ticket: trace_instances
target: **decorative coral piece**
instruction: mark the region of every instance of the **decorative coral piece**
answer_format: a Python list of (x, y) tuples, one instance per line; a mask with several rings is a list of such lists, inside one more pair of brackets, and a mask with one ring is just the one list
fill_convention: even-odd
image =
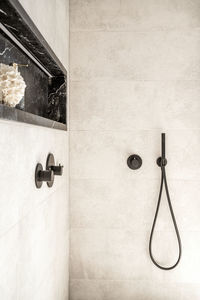
[(18, 65), (14, 63), (13, 66), (5, 65), (7, 64), (0, 63), (0, 102), (9, 106), (14, 107), (20, 102), (24, 95), (25, 91), (26, 85), (23, 78), (18, 70)]

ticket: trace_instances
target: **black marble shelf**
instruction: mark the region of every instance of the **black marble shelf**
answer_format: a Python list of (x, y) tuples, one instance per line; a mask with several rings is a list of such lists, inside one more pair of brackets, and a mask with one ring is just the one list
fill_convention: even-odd
[[(14, 109), (3, 104), (0, 104), (0, 118), (44, 126), (63, 130), (67, 130), (66, 121), (67, 114), (66, 110), (67, 90), (67, 72), (63, 66), (29, 17), (21, 5), (17, 0), (0, 0), (0, 63), (11, 65), (14, 63), (20, 64), (18, 68), (25, 81), (26, 85), (25, 95), (21, 102)], [(20, 67), (20, 65), (28, 65), (28, 67)]]
[(0, 104), (0, 119), (3, 119), (12, 121), (16, 121), (25, 123), (32, 124), (45, 127), (49, 127), (55, 129), (63, 130), (67, 130), (67, 128), (66, 124), (61, 123), (45, 118), (26, 112), (21, 110), (6, 106), (7, 105)]

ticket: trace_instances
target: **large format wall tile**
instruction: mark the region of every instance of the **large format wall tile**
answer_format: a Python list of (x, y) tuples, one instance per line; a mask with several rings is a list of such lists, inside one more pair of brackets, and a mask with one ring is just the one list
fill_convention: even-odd
[[(199, 279), (200, 259), (200, 224), (199, 220), (200, 212), (200, 166), (199, 151), (200, 147), (199, 86), (200, 79), (199, 56), (200, 43), (199, 34), (200, 17), (199, 19), (200, 3), (196, 0), (125, 0), (121, 1), (71, 0), (70, 4), (71, 48), (71, 94), (70, 115), (71, 141), (70, 168), (71, 182), (70, 186), (71, 212), (70, 299), (75, 300), (97, 299), (108, 300), (176, 300), (200, 299)], [(170, 194), (182, 240), (183, 250), (181, 262), (176, 269), (166, 272), (159, 269), (151, 262), (148, 251), (149, 237), (158, 197), (160, 181), (160, 170), (155, 162), (161, 151), (160, 132), (166, 132), (166, 152), (168, 163), (166, 169)], [(153, 242), (153, 249), (156, 260), (167, 267), (176, 261), (178, 246), (164, 190)], [(134, 172), (126, 166), (126, 158), (133, 153), (141, 155), (143, 162), (142, 168)]]
[[(151, 228), (156, 208), (160, 185), (160, 180), (133, 179), (107, 180), (78, 179), (71, 180), (70, 195), (70, 202), (71, 228), (105, 228), (119, 229), (126, 228), (126, 229), (147, 231)], [(193, 231), (200, 230), (199, 218), (200, 204), (200, 181), (178, 180), (169, 180), (168, 183), (171, 200), (174, 208), (174, 212), (179, 226), (180, 231)], [(164, 189), (156, 226), (156, 229), (161, 231), (168, 230), (174, 230), (165, 191)]]
[(18, 299), (18, 269), (19, 247), (19, 242), (18, 244), (19, 236), (19, 230), (18, 226), (16, 226), (10, 230), (7, 234), (0, 238), (0, 278), (1, 278), (0, 283), (0, 294), (2, 299), (12, 300), (13, 299)]
[(154, 299), (159, 300), (176, 300), (178, 294), (178, 299), (182, 300), (186, 300), (195, 299), (199, 299), (200, 293), (198, 284), (164, 284), (151, 280), (131, 280), (127, 281), (123, 280), (112, 280), (108, 281), (92, 280), (71, 280), (70, 285), (70, 299), (75, 300), (131, 300), (135, 299), (142, 300), (150, 300)]
[[(183, 245), (183, 250), (182, 259), (178, 267), (170, 272), (164, 272), (159, 269), (151, 262), (148, 251), (149, 233), (141, 230), (136, 231), (113, 229), (109, 230), (91, 229), (73, 229), (71, 236), (70, 275), (72, 279), (130, 280), (152, 280), (159, 283), (200, 283), (199, 273), (200, 263), (200, 259), (198, 254), (200, 250), (200, 243), (199, 232), (181, 232), (181, 236)], [(159, 239), (154, 238), (153, 249), (153, 253), (156, 261), (165, 266), (171, 266), (176, 262), (178, 255), (175, 232), (169, 232), (165, 231), (159, 231)]]
[[(66, 264), (67, 260), (68, 230), (68, 209), (66, 203), (66, 192), (59, 190), (37, 207), (18, 224), (20, 234), (19, 265), (18, 274), (20, 299), (27, 299), (30, 295), (34, 295), (41, 285), (50, 271), (53, 265), (53, 272), (57, 278), (54, 282), (54, 287), (58, 294), (60, 288), (66, 290), (65, 286), (61, 287), (57, 281), (58, 277), (63, 282), (62, 277), (67, 278), (68, 273)], [(62, 262), (66, 269), (60, 267)]]
[[(71, 162), (71, 178), (78, 179), (113, 179), (115, 178), (123, 180), (126, 178), (133, 179), (151, 179), (160, 178), (160, 170), (156, 164), (156, 160), (161, 154), (161, 141), (160, 130), (135, 130), (131, 131), (71, 131), (71, 152), (70, 156)], [(200, 135), (200, 130), (172, 130), (166, 132), (166, 155), (168, 160), (168, 164), (166, 170), (169, 179), (177, 179), (200, 180), (200, 159), (199, 155), (200, 141), (199, 137)], [(139, 170), (135, 171), (128, 168), (126, 161), (129, 155), (134, 154), (139, 154), (143, 160), (143, 165)]]
[[(13, 127), (14, 123), (5, 122), (1, 122), (1, 130), (0, 153), (1, 158), (0, 163), (1, 173), (0, 178), (1, 182), (0, 219), (0, 235), (4, 234), (9, 228), (15, 224), (33, 208), (38, 205), (41, 201), (50, 196), (54, 192), (62, 188), (64, 192), (66, 188), (67, 168), (66, 161), (67, 143), (66, 134), (57, 130), (47, 129), (40, 130), (36, 127), (27, 125), (17, 124)], [(47, 156), (50, 152), (54, 154), (56, 163), (60, 162), (65, 165), (64, 172), (62, 177), (55, 177), (55, 181), (53, 187), (49, 189), (45, 182), (40, 190), (35, 187), (35, 167), (38, 162), (42, 163), (43, 167), (45, 168)], [(12, 148), (9, 142), (12, 141)]]
[(70, 300), (106, 300), (107, 290), (107, 284), (105, 281), (99, 280), (70, 280)]
[(146, 30), (153, 30), (180, 29), (184, 29), (192, 27), (199, 27), (200, 23), (199, 17), (200, 11), (200, 5), (198, 0), (194, 0), (190, 1), (186, 0), (147, 0), (122, 0), (124, 1), (116, 0), (91, 0), (87, 1), (83, 0), (72, 0), (70, 3), (70, 19), (71, 31), (75, 30), (79, 31), (86, 30), (93, 30), (97, 31), (100, 30), (121, 31), (119, 30), (128, 31), (133, 30), (137, 31)]
[[(97, 131), (99, 132), (91, 131), (71, 131), (70, 135), (71, 143), (71, 147), (70, 158), (71, 162), (70, 166), (71, 178), (78, 179), (84, 178), (99, 179), (104, 179), (125, 178), (135, 178), (139, 179), (144, 178), (153, 178), (159, 176), (159, 170), (155, 163), (156, 158), (159, 156), (159, 147), (160, 131), (156, 134), (148, 131)], [(127, 159), (132, 153), (139, 154), (142, 158), (146, 157), (143, 161), (143, 166), (135, 172), (128, 168), (127, 163)], [(155, 149), (157, 150), (157, 154), (154, 154)]]
[(195, 129), (200, 128), (200, 120), (199, 116), (200, 106), (200, 81), (117, 81), (113, 80), (103, 81), (71, 81), (70, 93), (73, 100), (70, 106), (70, 126), (72, 130), (118, 130), (153, 129), (163, 128), (165, 129)]
[(157, 199), (159, 184), (158, 180), (133, 180), (129, 179), (121, 180), (93, 180), (88, 179), (84, 180), (72, 180), (71, 183), (70, 193), (71, 213), (70, 211), (71, 219), (71, 228), (128, 228), (134, 230), (149, 230), (151, 224), (153, 220), (153, 216), (155, 209), (155, 202)]
[(104, 79), (123, 80), (200, 80), (200, 66), (199, 61), (200, 41), (199, 30), (189, 30), (184, 32), (175, 31), (165, 32), (125, 32), (121, 33), (111, 32), (75, 32), (71, 34), (71, 51), (70, 55), (71, 61), (71, 79), (76, 80), (80, 80), (95, 79), (100, 80)]

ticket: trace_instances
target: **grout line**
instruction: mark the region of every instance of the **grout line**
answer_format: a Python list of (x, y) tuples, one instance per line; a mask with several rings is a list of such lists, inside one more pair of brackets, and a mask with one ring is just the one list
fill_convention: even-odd
[(93, 34), (102, 33), (182, 33), (200, 31), (200, 27), (184, 27), (180, 28), (174, 27), (170, 27), (172, 28), (157, 28), (149, 30), (150, 29), (131, 29), (127, 30), (127, 29), (118, 30), (102, 29), (96, 29), (98, 28), (90, 29), (85, 29), (85, 30), (80, 28), (76, 29), (70, 29), (70, 32), (73, 33), (95, 33)]
[(137, 82), (160, 82), (167, 83), (184, 82), (195, 82), (199, 83), (200, 81), (200, 79), (133, 79), (135, 78), (131, 79), (130, 78), (126, 79), (116, 79), (111, 77), (109, 78), (95, 79), (91, 78), (81, 79), (73, 79), (73, 78), (69, 80), (71, 83), (76, 83), (95, 82), (103, 82), (101, 83), (110, 82), (134, 82), (132, 83)]

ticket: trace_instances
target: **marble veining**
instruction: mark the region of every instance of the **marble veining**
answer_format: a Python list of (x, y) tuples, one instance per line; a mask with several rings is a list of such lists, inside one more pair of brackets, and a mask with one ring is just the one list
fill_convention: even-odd
[[(4, 29), (0, 29), (0, 63), (12, 66), (16, 62), (20, 73), (24, 79), (26, 86), (25, 94), (21, 101), (15, 108), (31, 114), (61, 123), (66, 124), (66, 71), (26, 13), (20, 5), (18, 1), (10, 2), (12, 1), (0, 2), (0, 8), (1, 22), (3, 25), (31, 55), (30, 57), (8, 35)], [(42, 67), (40, 68), (31, 58), (35, 57)], [(45, 68), (48, 72), (43, 72)], [(50, 73), (52, 77), (48, 76)]]

